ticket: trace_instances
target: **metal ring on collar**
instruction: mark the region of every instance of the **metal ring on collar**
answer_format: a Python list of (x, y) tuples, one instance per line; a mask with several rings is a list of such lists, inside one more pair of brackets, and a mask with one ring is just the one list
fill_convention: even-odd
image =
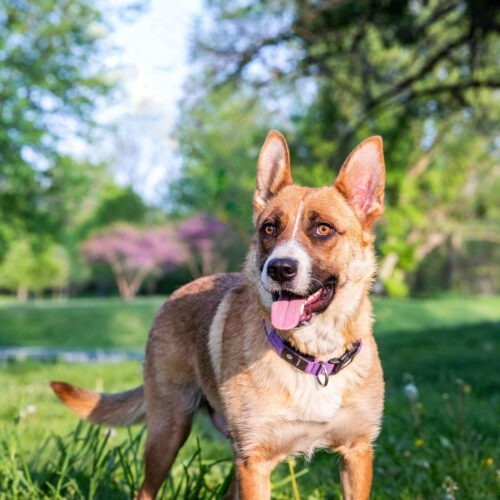
[(329, 376), (328, 371), (324, 362), (320, 362), (320, 366), (321, 366), (324, 377), (324, 380), (322, 381), (319, 376), (321, 375), (321, 373), (317, 373), (315, 376), (317, 381), (321, 386), (326, 387), (328, 384), (329, 380)]

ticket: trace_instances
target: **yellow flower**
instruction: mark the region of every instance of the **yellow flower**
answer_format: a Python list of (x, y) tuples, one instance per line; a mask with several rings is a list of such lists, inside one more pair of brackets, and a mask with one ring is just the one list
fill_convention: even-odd
[(490, 457), (489, 457), (487, 458), (486, 458), (484, 463), (485, 463), (486, 466), (492, 466), (494, 463), (494, 458)]
[(424, 443), (424, 439), (419, 437), (415, 441), (415, 446), (417, 447), (421, 447), (423, 446), (425, 442)]

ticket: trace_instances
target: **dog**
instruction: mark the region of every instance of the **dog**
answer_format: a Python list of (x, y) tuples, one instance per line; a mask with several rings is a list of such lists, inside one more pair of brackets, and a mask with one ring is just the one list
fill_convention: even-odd
[(372, 444), (380, 431), (384, 397), (383, 373), (372, 331), (373, 318), (369, 294), (375, 271), (373, 223), (384, 211), (385, 170), (382, 139), (377, 136), (366, 139), (349, 155), (332, 186), (313, 188), (297, 186), (292, 180), (288, 146), (284, 137), (277, 131), (269, 132), (259, 155), (253, 207), (256, 232), (242, 273), (230, 273), (200, 278), (178, 289), (164, 304), (151, 325), (145, 355), (143, 386), (125, 392), (105, 395), (60, 382), (50, 383), (57, 396), (77, 415), (96, 424), (123, 426), (146, 421), (145, 477), (137, 498), (154, 499), (191, 427), (194, 412), (201, 406), (208, 407), (215, 425), (232, 439), (235, 457), (235, 476), (230, 491), (232, 497), (246, 500), (270, 498), (270, 475), (275, 466), (289, 455), (301, 454), (309, 457), (318, 447), (339, 452), (342, 459), (340, 476), (344, 499), (369, 499), (372, 479)]

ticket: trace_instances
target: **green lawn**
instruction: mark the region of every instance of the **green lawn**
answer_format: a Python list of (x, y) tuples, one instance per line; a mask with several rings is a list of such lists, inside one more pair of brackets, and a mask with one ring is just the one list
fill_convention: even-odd
[[(84, 299), (37, 301), (20, 304), (5, 301), (0, 303), (0, 346), (29, 346), (75, 348), (144, 349), (148, 331), (154, 316), (165, 299), (157, 297), (125, 302), (117, 298), (109, 299)], [(426, 329), (438, 329), (487, 321), (500, 321), (500, 297), (452, 297), (440, 299), (414, 300), (375, 299), (376, 330), (377, 336), (415, 331), (421, 332)]]
[(113, 298), (114, 299), (84, 299), (37, 301), (22, 304), (0, 303), (0, 346), (25, 346), (75, 348), (143, 349), (147, 338), (149, 327), (156, 312), (163, 302), (163, 298), (138, 299), (128, 302)]
[[(500, 411), (500, 387), (498, 377), (498, 354), (500, 343), (500, 297), (451, 297), (425, 300), (375, 300), (376, 330), (387, 386), (385, 419), (382, 433), (377, 443), (373, 495), (374, 499), (494, 498), (498, 488), (498, 415)], [(108, 436), (107, 447), (101, 448), (107, 437), (87, 425), (68, 438), (67, 434), (74, 431), (77, 422), (50, 393), (46, 382), (52, 379), (63, 379), (92, 388), (119, 391), (141, 383), (140, 363), (129, 362), (113, 365), (71, 365), (60, 363), (10, 363), (0, 366), (0, 383), (4, 391), (0, 408), (0, 498), (127, 498), (140, 480), (142, 445), (132, 439), (133, 447), (127, 444), (139, 430), (130, 435), (125, 429)], [(112, 300), (73, 300), (65, 303), (49, 302), (22, 305), (0, 304), (0, 345), (143, 349), (151, 318), (162, 301), (156, 298), (129, 303)], [(220, 494), (218, 487), (229, 472), (229, 462), (212, 465), (213, 461), (228, 458), (229, 446), (210, 428), (206, 416), (201, 415), (190, 438), (177, 462), (174, 477), (166, 486), (164, 498), (217, 498)], [(294, 470), (302, 499), (341, 498), (338, 477), (338, 457), (322, 451), (308, 464), (299, 459), (292, 469), (287, 462), (273, 475), (273, 498), (293, 498), (290, 470)], [(418, 389), (417, 397), (409, 400), (403, 388), (411, 384)]]

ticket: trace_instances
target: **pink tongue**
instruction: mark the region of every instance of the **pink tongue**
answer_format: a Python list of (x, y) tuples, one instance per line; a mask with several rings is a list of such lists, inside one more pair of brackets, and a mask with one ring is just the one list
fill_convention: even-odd
[(271, 321), (273, 326), (277, 329), (286, 330), (294, 328), (299, 324), (301, 315), (301, 310), (306, 301), (302, 298), (288, 300), (286, 299), (282, 299), (274, 301), (271, 308)]

